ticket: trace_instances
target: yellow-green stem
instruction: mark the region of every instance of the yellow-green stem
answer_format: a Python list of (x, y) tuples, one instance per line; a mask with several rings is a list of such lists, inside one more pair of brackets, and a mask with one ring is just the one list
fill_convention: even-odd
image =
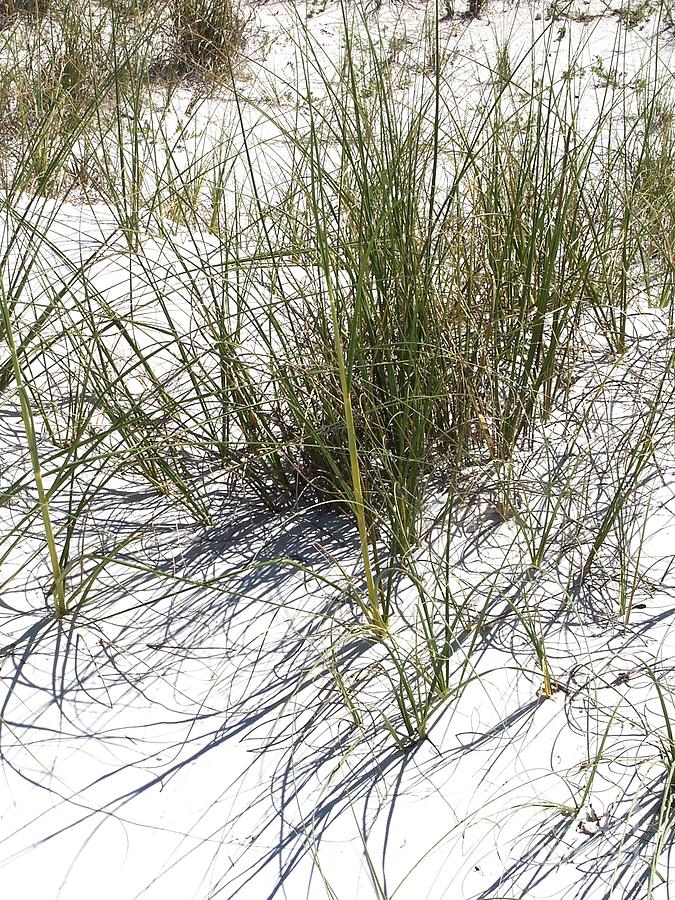
[(361, 552), (370, 608), (371, 625), (379, 632), (386, 632), (386, 622), (383, 616), (371, 564), (369, 543), (365, 512), (355, 427), (342, 341), (340, 333), (337, 309), (331, 280), (328, 276), (328, 289), (335, 340), (335, 346), (348, 438), (351, 477), (354, 496), (354, 506), (359, 534)]
[(8, 305), (3, 285), (0, 280), (0, 290), (2, 294), (2, 313), (5, 338), (9, 350), (20, 403), (21, 415), (29, 450), (31, 465), (36, 486), (52, 570), (55, 612), (58, 618), (62, 618), (67, 611), (64, 582), (50, 516), (47, 494), (44, 488), (38, 453), (33, 420), (12, 330)]
[(546, 655), (544, 654), (541, 658), (541, 665), (543, 677), (543, 692), (546, 698), (552, 698), (553, 693), (551, 677)]

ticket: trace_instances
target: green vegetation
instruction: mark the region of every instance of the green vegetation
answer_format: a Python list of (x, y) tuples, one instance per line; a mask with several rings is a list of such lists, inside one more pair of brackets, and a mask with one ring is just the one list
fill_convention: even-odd
[[(619, 79), (625, 59), (569, 60), (564, 71), (595, 74), (596, 113), (588, 120), (574, 80), (554, 69), (557, 26), (545, 24), (525, 52), (501, 43), (478, 90), (468, 98), (453, 90), (453, 63), (435, 19), (422, 73), (398, 73), (368, 14), (343, 5), (340, 58), (331, 62), (300, 20), (293, 38), (299, 68), (281, 86), (287, 107), (252, 99), (246, 69), (248, 14), (230, 2), (204, 0), (76, 5), (51, 2), (4, 5), (0, 78), (1, 279), (0, 378), (2, 408), (20, 411), (23, 441), (15, 469), (3, 470), (5, 588), (24, 579), (50, 597), (49, 628), (68, 629), (111, 613), (102, 584), (111, 568), (148, 573), (172, 586), (213, 586), (211, 578), (143, 557), (149, 501), (179, 527), (196, 529), (205, 543), (218, 528), (224, 496), (291, 520), (308, 508), (330, 515), (349, 534), (350, 561), (327, 548), (312, 566), (298, 554), (243, 562), (316, 576), (334, 595), (334, 608), (315, 617), (332, 635), (322, 655), (355, 730), (367, 738), (369, 726), (406, 752), (430, 736), (434, 717), (482, 675), (479, 650), (489, 630), (504, 621), (525, 644), (520, 666), (545, 698), (561, 689), (549, 632), (557, 616), (579, 616), (596, 579), (611, 572), (619, 595), (593, 611), (617, 628), (630, 626), (645, 574), (640, 567), (655, 474), (672, 445), (675, 278), (675, 121), (671, 76), (657, 46), (636, 79)], [(356, 632), (376, 648), (379, 695), (371, 704), (356, 691), (335, 650)], [(669, 688), (653, 676), (666, 733), (658, 743), (668, 775), (654, 841), (654, 861), (671, 837), (673, 753)], [(128, 530), (90, 526), (110, 484), (131, 484)], [(471, 573), (454, 552), (458, 531), (471, 516), (495, 544)], [(58, 222), (69, 201), (85, 204), (91, 233), (78, 248), (62, 245)], [(632, 326), (644, 314), (654, 326), (648, 370)], [(648, 14), (643, 4), (619, 15), (632, 28)], [(30, 535), (30, 559), (15, 569), (12, 556)], [(591, 788), (577, 790), (571, 810), (582, 807)], [(556, 602), (547, 606), (546, 579), (556, 584)], [(480, 16), (484, 3), (470, 0), (468, 16)], [(595, 735), (599, 766), (606, 738)]]

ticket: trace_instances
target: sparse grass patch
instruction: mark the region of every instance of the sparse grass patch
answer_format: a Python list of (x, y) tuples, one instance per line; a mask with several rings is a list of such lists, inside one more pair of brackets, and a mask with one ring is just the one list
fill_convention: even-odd
[(620, 22), (628, 28), (634, 28), (646, 22), (654, 12), (655, 8), (651, 0), (639, 0), (639, 2), (624, 4), (617, 13)]

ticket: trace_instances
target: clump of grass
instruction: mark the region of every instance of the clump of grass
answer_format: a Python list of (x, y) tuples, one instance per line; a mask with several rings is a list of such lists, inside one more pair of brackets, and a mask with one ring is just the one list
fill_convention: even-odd
[[(254, 252), (242, 260), (239, 234), (219, 230), (223, 269), (209, 273), (207, 296), (192, 275), (187, 277), (196, 310), (215, 341), (196, 360), (167, 311), (167, 324), (181, 361), (186, 394), (168, 396), (156, 382), (154, 395), (178, 430), (189, 406), (200, 405), (204, 417), (197, 427), (191, 411), (189, 444), (198, 436), (228, 468), (234, 467), (272, 508), (304, 495), (351, 510), (358, 524), (371, 621), (385, 623), (390, 612), (386, 580), (402, 568), (418, 541), (429, 478), (444, 469), (455, 486), (466, 464), (477, 461), (508, 481), (509, 461), (569, 393), (580, 322), (588, 313), (598, 318), (617, 348), (623, 347), (630, 261), (639, 256), (631, 225), (635, 205), (617, 190), (614, 155), (605, 169), (600, 144), (610, 111), (586, 135), (577, 133), (574, 111), (551, 92), (510, 91), (524, 60), (509, 60), (507, 77), (498, 77), (486, 105), (468, 126), (444, 125), (440, 110), (444, 84), (439, 70), (432, 77), (433, 89), (400, 115), (389, 70), (373, 43), (365, 45), (369, 88), (364, 91), (349, 22), (345, 19), (345, 50), (338, 82), (318, 57), (305, 57), (307, 87), (318, 72), (327, 98), (323, 106), (308, 105), (308, 130), (284, 132), (291, 155), (284, 195), (293, 205), (273, 222), (243, 122), (239, 123), (254, 204), (244, 218), (258, 229)], [(197, 191), (209, 181), (204, 166), (183, 167), (167, 144), (160, 206), (185, 223), (199, 224)], [(281, 288), (271, 304), (247, 318), (246, 286), (256, 272), (271, 284), (281, 283), (287, 255), (319, 279), (292, 298)], [(157, 419), (118, 390), (110, 392), (122, 405), (112, 418), (122, 422), (125, 403), (134, 406), (129, 446)], [(132, 156), (134, 176), (128, 199), (118, 196), (120, 210), (132, 200), (138, 229), (141, 164), (133, 141), (118, 169), (124, 173)], [(237, 326), (224, 298), (235, 271), (239, 280)], [(441, 174), (442, 145), (453, 149), (455, 165)], [(532, 550), (532, 566), (540, 566), (549, 530)], [(240, 350), (253, 333), (255, 353)], [(214, 208), (204, 228), (222, 218)], [(616, 221), (623, 222), (623, 243), (617, 240)], [(158, 485), (156, 462), (146, 474)], [(111, 374), (112, 384), (123, 385), (123, 373)], [(508, 485), (503, 514), (511, 514)], [(140, 94), (133, 117), (139, 119), (142, 101)], [(549, 526), (560, 512), (553, 502)]]
[(634, 28), (648, 21), (650, 17), (654, 12), (654, 6), (651, 0), (638, 0), (638, 2), (630, 2), (623, 5), (617, 13), (619, 20), (628, 28)]
[[(169, 138), (146, 125), (146, 59), (135, 45), (117, 50), (115, 17), (106, 27), (64, 19), (57, 60), (40, 83), (39, 102), (23, 120), (24, 150), (15, 187), (45, 192), (79, 136), (83, 109), (98, 128), (100, 169), (127, 245), (129, 296), (122, 310), (85, 285), (79, 300), (83, 321), (75, 353), (105, 425), (102, 438), (111, 457), (205, 527), (215, 523), (208, 492), (210, 476), (239, 480), (275, 510), (302, 497), (349, 512), (358, 532), (359, 568), (365, 587), (357, 602), (368, 627), (391, 649), (392, 689), (403, 726), (387, 721), (400, 744), (425, 736), (436, 704), (452, 694), (450, 659), (458, 642), (476, 633), (462, 605), (432, 603), (413, 566), (431, 488), (457, 494), (468, 466), (478, 467), (500, 485), (499, 512), (516, 523), (526, 546), (526, 567), (535, 579), (565, 518), (574, 465), (544, 482), (542, 505), (519, 510), (512, 459), (540, 438), (553, 412), (567, 406), (582, 343), (579, 324), (594, 318), (617, 353), (626, 348), (626, 315), (634, 286), (647, 272), (640, 249), (638, 209), (655, 244), (673, 148), (666, 116), (658, 144), (651, 130), (604, 153), (605, 130), (616, 106), (584, 133), (566, 81), (562, 89), (523, 86), (523, 60), (501, 47), (484, 104), (464, 121), (446, 101), (438, 32), (426, 86), (402, 110), (389, 64), (371, 39), (357, 49), (345, 8), (343, 57), (333, 72), (311, 48), (303, 58), (305, 83), (297, 87), (305, 122), (280, 128), (289, 156), (276, 169), (282, 200), (273, 210), (236, 93), (242, 161), (253, 198), (247, 210), (221, 216), (227, 158), (183, 161)], [(186, 2), (172, 8), (177, 52), (187, 68), (227, 71), (243, 41), (243, 20), (235, 7)], [(588, 574), (653, 457), (650, 433), (659, 418), (656, 408), (590, 541), (582, 572)], [(180, 275), (189, 324), (169, 301), (152, 254), (143, 248), (143, 215), (166, 218), (158, 224)], [(548, 697), (555, 686), (538, 602), (522, 592), (512, 601), (512, 618), (534, 648)], [(407, 578), (419, 588), (414, 649), (403, 651), (390, 637), (397, 582)], [(218, 234), (217, 251), (205, 250), (196, 234), (190, 252), (172, 237), (177, 224)], [(82, 439), (76, 384), (72, 427), (67, 428), (67, 450)], [(305, 273), (295, 293), (282, 286), (289, 259)], [(138, 304), (134, 266), (141, 267), (150, 296)], [(211, 165), (214, 170), (212, 208), (203, 213)], [(316, 102), (311, 89), (318, 75), (324, 96)], [(544, 441), (552, 472), (556, 466), (554, 449)], [(261, 302), (252, 298), (261, 281), (267, 293)], [(49, 144), (61, 130), (72, 142)], [(33, 405), (48, 419), (50, 403)], [(31, 127), (44, 144), (25, 138)]]
[(468, 0), (467, 11), (467, 16), (470, 18), (479, 18), (487, 4), (487, 0)]
[(171, 10), (172, 21), (175, 37), (175, 51), (178, 62), (186, 73), (194, 71), (230, 71), (234, 57), (245, 47), (247, 19), (234, 0), (174, 0)]
[(0, 28), (5, 28), (14, 22), (18, 17), (23, 16), (30, 20), (38, 21), (44, 17), (49, 11), (51, 4), (51, 0), (3, 0), (0, 3)]

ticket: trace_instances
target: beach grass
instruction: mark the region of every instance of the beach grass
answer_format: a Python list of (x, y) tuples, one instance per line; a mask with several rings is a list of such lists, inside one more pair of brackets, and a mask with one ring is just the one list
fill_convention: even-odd
[[(6, 587), (35, 568), (58, 628), (96, 619), (103, 572), (130, 564), (153, 521), (111, 536), (89, 526), (106, 485), (132, 482), (139, 497), (128, 517), (133, 524), (149, 502), (207, 537), (218, 529), (222, 494), (289, 520), (310, 508), (349, 533), (350, 561), (324, 553), (344, 633), (331, 640), (326, 663), (354, 728), (365, 735), (371, 722), (403, 753), (431, 738), (437, 717), (480, 678), (485, 636), (505, 622), (523, 644), (518, 666), (534, 682), (533, 695), (550, 700), (562, 688), (550, 634), (561, 611), (577, 624), (588, 613), (629, 629), (644, 579), (642, 553), (655, 500), (650, 492), (673, 442), (673, 310), (675, 302), (675, 120), (666, 8), (626, 7), (611, 58), (590, 68), (592, 37), (562, 55), (558, 18), (532, 24), (532, 41), (501, 39), (488, 62), (464, 59), (450, 47), (441, 17), (460, 20), (454, 10), (431, 10), (417, 56), (405, 68), (394, 64), (401, 49), (379, 31), (370, 10), (344, 3), (340, 8), (340, 54), (330, 59), (301, 15), (286, 38), (297, 67), (274, 82), (283, 106), (256, 99), (251, 68), (265, 85), (274, 74), (252, 53), (249, 13), (230, 2), (64, 3), (6, 4), (1, 16), (0, 122), (3, 240), (0, 261), (2, 407), (20, 410), (24, 462), (3, 483), (3, 506), (24, 505), (3, 535), (3, 562), (30, 537), (31, 560), (2, 580)], [(649, 668), (657, 692), (666, 783), (655, 829), (650, 886), (672, 832), (673, 735), (670, 691)], [(336, 647), (355, 631), (377, 649), (378, 701), (368, 706), (339, 662)], [(79, 207), (101, 219), (97, 245), (62, 248), (58, 215)], [(659, 20), (652, 45), (635, 74), (627, 77), (626, 33), (653, 15)], [(457, 536), (469, 518), (492, 545), (472, 572), (456, 554)], [(593, 601), (593, 581), (610, 571), (618, 588), (611, 605)], [(249, 563), (308, 572), (299, 555)], [(456, 88), (459, 63), (469, 67), (478, 89)], [(160, 563), (146, 571), (170, 581), (184, 577)], [(485, 3), (470, 2), (468, 21), (485, 13)], [(606, 736), (589, 735), (602, 757)], [(102, 286), (99, 272), (109, 264), (115, 272)], [(639, 348), (649, 326), (649, 361)], [(547, 607), (552, 579), (560, 596)]]

